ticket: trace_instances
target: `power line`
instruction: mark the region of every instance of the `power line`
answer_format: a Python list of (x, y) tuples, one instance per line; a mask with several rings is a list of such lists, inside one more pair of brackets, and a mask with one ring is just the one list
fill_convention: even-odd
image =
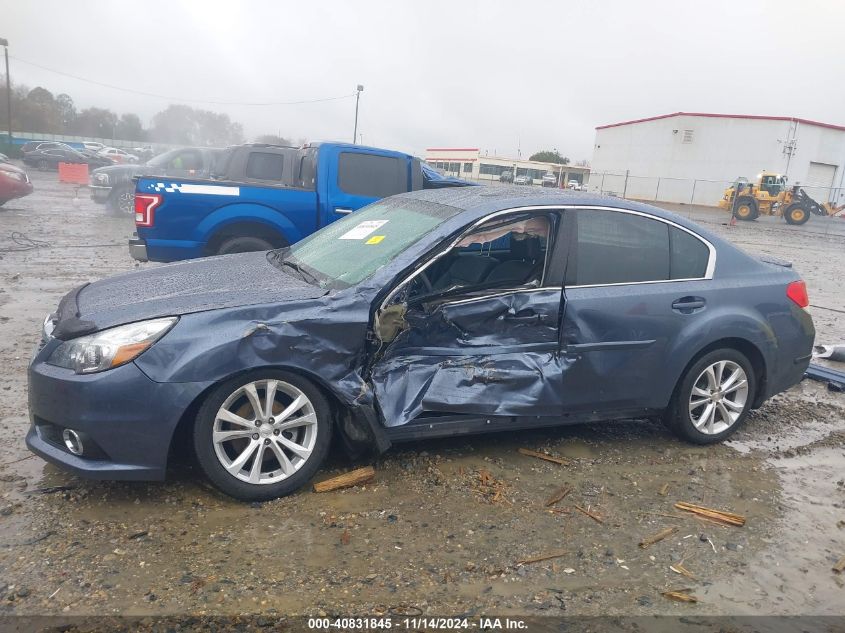
[(57, 70), (10, 55), (9, 57), (21, 63), (63, 76), (110, 89), (169, 101), (184, 102), (223, 106), (275, 106), (298, 105), (334, 101), (355, 97), (356, 93), (332, 97), (290, 101), (252, 102), (208, 101), (196, 99), (162, 95), (113, 85)]

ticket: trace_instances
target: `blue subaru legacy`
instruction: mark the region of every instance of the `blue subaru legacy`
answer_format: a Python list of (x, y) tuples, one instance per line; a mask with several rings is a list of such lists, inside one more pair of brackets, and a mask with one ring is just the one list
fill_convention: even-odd
[(45, 320), (42, 340), (29, 368), (30, 449), (45, 459), (87, 478), (147, 480), (164, 479), (175, 438), (189, 437), (201, 471), (223, 492), (243, 500), (266, 500), (293, 492), (310, 480), (320, 468), (334, 434), (351, 453), (387, 450), (392, 443), (432, 437), (659, 415), (682, 439), (704, 445), (729, 437), (764, 400), (802, 380), (815, 337), (804, 283), (787, 262), (758, 260), (682, 217), (647, 205), (584, 193), (507, 187), (470, 187), (409, 193), (381, 200), (328, 226), (289, 248), (192, 260), (119, 275), (73, 289)]

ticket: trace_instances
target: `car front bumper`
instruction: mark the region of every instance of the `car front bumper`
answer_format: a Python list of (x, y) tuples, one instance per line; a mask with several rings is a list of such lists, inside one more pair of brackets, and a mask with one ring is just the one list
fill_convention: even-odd
[(112, 186), (93, 185), (89, 185), (90, 195), (91, 199), (98, 203), (106, 203), (112, 191)]
[(132, 258), (138, 261), (145, 262), (149, 261), (147, 250), (146, 240), (137, 237), (129, 238), (128, 244), (129, 246), (129, 251)]
[[(48, 461), (81, 476), (94, 479), (131, 480), (162, 480), (166, 475), (167, 460), (174, 431), (185, 412), (206, 386), (199, 383), (155, 383), (133, 363), (99, 373), (79, 375), (68, 369), (48, 365), (44, 360), (56, 346), (56, 342), (38, 353), (29, 369), (29, 408), (31, 424), (25, 443), (31, 451)], [(75, 430), (83, 439), (83, 454), (73, 455), (62, 442), (63, 429)]]

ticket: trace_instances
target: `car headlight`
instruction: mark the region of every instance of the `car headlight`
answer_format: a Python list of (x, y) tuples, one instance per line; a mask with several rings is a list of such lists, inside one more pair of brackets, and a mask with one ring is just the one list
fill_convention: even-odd
[(133, 360), (159, 340), (179, 319), (175, 317), (148, 320), (115, 327), (93, 334), (66, 341), (53, 352), (47, 362), (52, 365), (72, 369), (78, 374), (99, 372), (125, 364)]
[(91, 176), (94, 183), (103, 185), (108, 184), (109, 179), (107, 174), (103, 173), (95, 173)]

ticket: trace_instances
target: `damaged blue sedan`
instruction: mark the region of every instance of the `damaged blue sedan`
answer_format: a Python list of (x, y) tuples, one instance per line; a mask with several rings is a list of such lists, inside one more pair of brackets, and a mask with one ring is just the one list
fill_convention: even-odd
[(645, 204), (575, 192), (470, 187), (404, 194), (379, 201), (328, 226), (289, 248), (187, 261), (115, 276), (72, 290), (45, 321), (42, 340), (29, 368), (30, 450), (81, 476), (103, 479), (162, 480), (179, 437), (191, 444), (200, 468), (219, 490), (243, 500), (266, 500), (293, 492), (315, 476), (335, 435), (352, 454), (427, 437), (659, 416), (685, 440), (704, 445), (728, 438), (764, 400), (800, 381), (810, 359), (814, 335), (804, 283), (787, 263), (754, 258), (684, 218)]

